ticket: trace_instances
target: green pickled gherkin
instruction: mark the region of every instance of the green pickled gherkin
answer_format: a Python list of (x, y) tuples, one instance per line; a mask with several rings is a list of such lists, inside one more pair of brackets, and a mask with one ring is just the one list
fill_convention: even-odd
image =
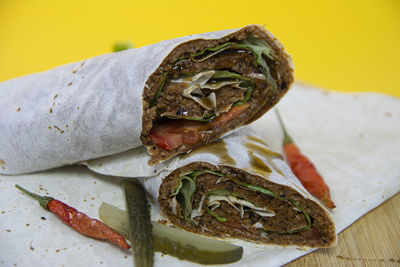
[[(153, 241), (155, 251), (185, 260), (202, 264), (226, 264), (235, 262), (241, 259), (243, 254), (243, 248), (223, 241), (215, 240), (177, 228), (171, 227), (152, 221), (154, 238)], [(99, 215), (102, 221), (110, 227), (129, 239), (128, 228), (128, 223), (125, 211), (118, 209), (118, 208), (107, 203), (102, 203), (99, 209)]]
[(126, 207), (128, 212), (124, 215), (127, 220), (129, 236), (132, 246), (132, 250), (134, 261), (136, 267), (152, 267), (154, 263), (153, 235), (152, 230), (152, 226), (150, 216), (150, 207), (145, 195), (145, 191), (141, 186), (141, 185), (131, 180), (122, 180), (121, 184), (124, 191)]

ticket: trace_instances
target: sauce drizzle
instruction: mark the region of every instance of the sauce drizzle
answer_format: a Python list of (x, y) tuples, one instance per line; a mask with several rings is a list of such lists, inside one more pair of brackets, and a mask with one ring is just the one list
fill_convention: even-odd
[(221, 162), (222, 163), (235, 166), (236, 165), (236, 161), (228, 154), (228, 152), (225, 141), (223, 140), (219, 140), (219, 141), (205, 145), (196, 148), (192, 151), (189, 153), (182, 155), (181, 158), (183, 159), (195, 154), (208, 153), (213, 154), (219, 158)]
[(266, 178), (267, 178), (272, 171), (270, 167), (266, 164), (265, 163), (262, 158), (259, 157), (251, 151), (248, 151), (248, 153), (250, 160), (250, 166), (249, 170), (257, 173), (260, 174)]

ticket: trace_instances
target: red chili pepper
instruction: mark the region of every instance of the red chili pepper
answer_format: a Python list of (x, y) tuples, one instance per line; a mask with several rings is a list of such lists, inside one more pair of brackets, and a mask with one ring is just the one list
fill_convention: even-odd
[(292, 170), (302, 184), (311, 194), (322, 202), (326, 207), (331, 208), (335, 208), (335, 203), (331, 200), (329, 187), (327, 186), (322, 177), (318, 172), (316, 168), (310, 160), (304, 155), (301, 152), (297, 146), (287, 132), (283, 122), (277, 109), (276, 111), (279, 121), (284, 133), (283, 148), (285, 155)]
[(55, 214), (63, 221), (70, 226), (75, 230), (82, 234), (86, 235), (93, 238), (107, 240), (112, 243), (117, 245), (123, 249), (130, 249), (130, 245), (126, 241), (123, 236), (116, 232), (100, 221), (96, 219), (91, 218), (85, 214), (80, 212), (64, 203), (51, 197), (37, 195), (37, 194), (30, 192), (16, 184), (15, 187), (37, 200), (42, 207), (50, 211)]

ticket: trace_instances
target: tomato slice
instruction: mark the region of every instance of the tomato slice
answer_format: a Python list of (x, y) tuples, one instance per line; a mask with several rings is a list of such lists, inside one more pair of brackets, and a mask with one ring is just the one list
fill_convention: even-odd
[(250, 106), (247, 102), (246, 104), (245, 104), (231, 108), (228, 112), (222, 114), (215, 119), (211, 124), (211, 126), (222, 126), (228, 122), (229, 121), (237, 117)]
[(177, 120), (171, 121), (167, 123), (158, 125), (151, 130), (150, 135), (153, 144), (159, 147), (170, 151), (175, 149), (182, 145), (186, 145), (189, 146), (197, 143), (199, 138), (199, 131), (217, 127), (221, 127), (229, 121), (237, 117), (245, 110), (249, 107), (249, 104), (243, 104), (235, 107), (223, 114), (218, 117), (211, 123), (194, 121), (184, 120)]
[(168, 150), (172, 150), (182, 145), (182, 136), (178, 134), (173, 134), (165, 133), (161, 135), (153, 132), (151, 132), (150, 135), (153, 144), (161, 148)]
[(153, 128), (150, 133), (150, 136), (154, 145), (167, 150), (172, 150), (177, 148), (183, 144), (186, 145), (192, 145), (198, 142), (198, 133), (200, 129), (204, 127), (204, 123), (195, 122), (182, 120), (178, 120), (168, 123), (159, 125)]

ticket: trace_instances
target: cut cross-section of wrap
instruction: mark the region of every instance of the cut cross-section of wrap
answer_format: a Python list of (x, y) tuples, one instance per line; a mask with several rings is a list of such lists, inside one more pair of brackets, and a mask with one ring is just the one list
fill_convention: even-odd
[(336, 235), (333, 223), (326, 210), (310, 199), (306, 198), (292, 188), (272, 182), (262, 177), (237, 168), (221, 165), (217, 166), (203, 162), (194, 162), (178, 169), (169, 174), (163, 181), (160, 188), (158, 200), (163, 212), (173, 224), (190, 231), (210, 236), (224, 238), (236, 238), (261, 243), (273, 244), (283, 246), (318, 247), (328, 247), (336, 244)]
[(141, 136), (141, 140), (148, 148), (151, 157), (150, 164), (154, 164), (171, 157), (179, 153), (186, 152), (200, 145), (215, 141), (221, 136), (244, 124), (254, 121), (275, 104), (286, 92), (293, 81), (293, 68), (290, 56), (286, 53), (278, 40), (262, 27), (255, 25), (251, 25), (222, 38), (210, 40), (196, 39), (177, 46), (165, 59), (160, 66), (147, 80), (144, 96), (143, 126)]
[[(329, 211), (307, 192), (288, 166), (279, 152), (275, 151), (258, 135), (249, 127), (244, 127), (221, 140), (197, 148), (190, 152), (180, 156), (157, 173), (155, 177), (143, 177), (138, 179), (154, 200), (152, 212), (153, 220), (158, 220), (203, 235), (241, 243), (245, 246), (254, 246), (264, 248), (275, 246), (291, 246), (307, 248), (335, 246), (337, 238), (334, 222)], [(116, 157), (111, 161), (93, 162), (87, 166), (92, 170), (107, 175), (130, 177), (138, 177), (138, 167), (128, 169), (126, 164), (119, 164), (123, 161), (133, 166), (141, 165), (137, 158), (124, 155), (120, 157)]]

